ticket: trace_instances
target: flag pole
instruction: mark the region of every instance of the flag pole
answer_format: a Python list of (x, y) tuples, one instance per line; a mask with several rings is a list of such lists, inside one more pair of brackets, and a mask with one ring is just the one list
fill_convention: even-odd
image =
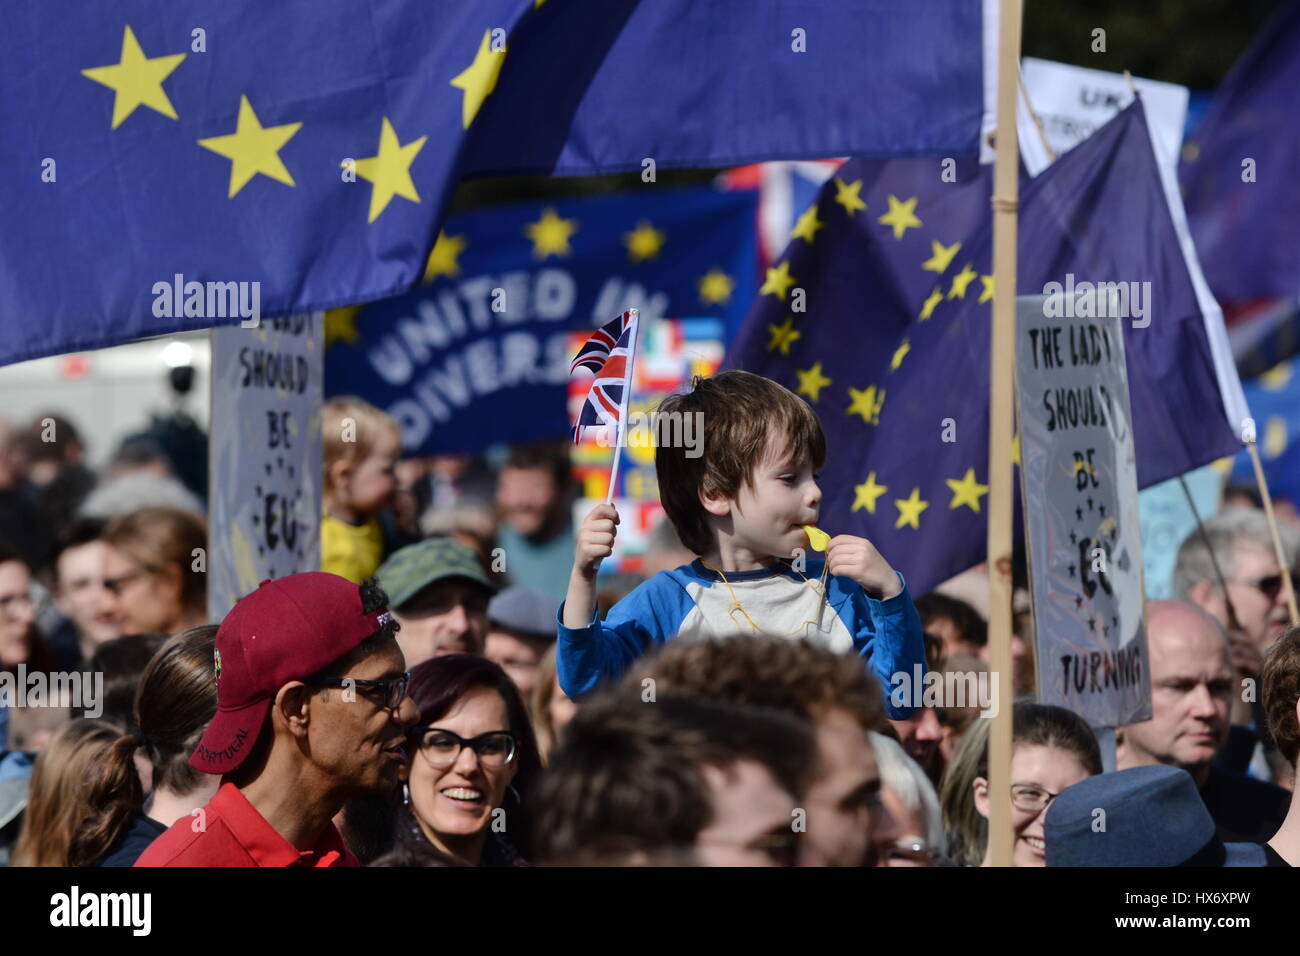
[(994, 224), (994, 289), (990, 367), (989, 480), (987, 547), (990, 587), (989, 641), (992, 651), (991, 668), (998, 676), (996, 709), (991, 721), (989, 744), (989, 830), (988, 859), (992, 866), (1011, 866), (1012, 858), (1010, 771), (1012, 751), (1012, 575), (1001, 572), (1011, 566), (1013, 509), (1012, 439), (1014, 394), (1018, 184), (1019, 164), (1016, 114), (1021, 32), (1021, 0), (999, 0), (999, 18), (995, 180), (992, 200)]
[(634, 378), (634, 366), (639, 328), (639, 309), (629, 309), (631, 330), (627, 369), (627, 377), (620, 408), (614, 459), (612, 465), (605, 503), (611, 505), (616, 485), (622, 450), (624, 445), (628, 406)]
[(1270, 530), (1276, 558), (1282, 574), (1283, 590), (1288, 606), (1291, 626), (1300, 625), (1300, 612), (1297, 608), (1297, 601), (1291, 578), (1292, 568), (1288, 563), (1282, 546), (1269, 491), (1256, 443), (1253, 439), (1246, 443), (1252, 463), (1255, 477)]

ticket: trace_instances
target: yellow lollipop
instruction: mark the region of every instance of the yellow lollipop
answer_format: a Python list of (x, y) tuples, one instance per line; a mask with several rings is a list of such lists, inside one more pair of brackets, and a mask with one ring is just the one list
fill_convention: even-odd
[(803, 525), (803, 529), (807, 535), (810, 545), (814, 551), (821, 552), (825, 551), (830, 539), (830, 535), (816, 527), (811, 525)]

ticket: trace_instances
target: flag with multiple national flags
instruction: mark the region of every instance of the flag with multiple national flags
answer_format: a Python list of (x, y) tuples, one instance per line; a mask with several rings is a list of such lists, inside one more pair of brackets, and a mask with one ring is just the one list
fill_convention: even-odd
[[(784, 256), (768, 271), (755, 305), (728, 353), (727, 366), (763, 373), (798, 393), (818, 412), (827, 434), (829, 455), (820, 480), (824, 495), (820, 525), (828, 530), (868, 536), (905, 574), (917, 595), (982, 560), (985, 552), (991, 311), (994, 288), (989, 173), (977, 167), (937, 160), (848, 161), (798, 221)], [(1049, 281), (1145, 282), (1147, 318), (1124, 319), (1139, 482), (1143, 488), (1234, 451), (1241, 445), (1232, 419), (1244, 404), (1229, 360), (1225, 373), (1214, 329), (1197, 294), (1161, 182), (1140, 101), (1021, 187), (1018, 292), (1040, 295)]]

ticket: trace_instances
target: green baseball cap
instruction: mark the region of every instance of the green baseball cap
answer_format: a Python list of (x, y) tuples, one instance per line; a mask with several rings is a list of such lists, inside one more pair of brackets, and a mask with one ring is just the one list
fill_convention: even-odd
[(480, 584), (493, 593), (498, 589), (488, 576), (473, 550), (449, 537), (433, 537), (395, 551), (380, 567), (377, 572), (379, 583), (389, 598), (390, 607), (397, 610), (427, 586), (446, 578), (464, 578)]

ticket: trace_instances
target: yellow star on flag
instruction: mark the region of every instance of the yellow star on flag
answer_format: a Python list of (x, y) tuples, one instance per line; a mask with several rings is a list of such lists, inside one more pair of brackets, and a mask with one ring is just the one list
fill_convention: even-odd
[(900, 241), (907, 228), (918, 228), (922, 226), (922, 222), (915, 216), (916, 197), (911, 198), (905, 202), (899, 200), (892, 194), (887, 197), (889, 211), (877, 219), (879, 223), (892, 227), (895, 239)]
[(780, 299), (784, 299), (789, 289), (797, 280), (789, 274), (789, 261), (784, 261), (774, 268), (767, 268), (764, 282), (760, 290), (760, 295), (767, 294), (774, 294)]
[(640, 221), (634, 230), (624, 233), (624, 243), (628, 248), (630, 262), (640, 262), (658, 257), (660, 250), (666, 239), (666, 235), (663, 231), (655, 229), (649, 221)]
[(1264, 390), (1272, 392), (1279, 392), (1285, 389), (1292, 377), (1293, 371), (1292, 363), (1288, 360), (1278, 364), (1259, 375), (1259, 384)]
[(525, 225), (525, 234), (534, 243), (533, 256), (538, 259), (544, 259), (551, 255), (565, 257), (571, 255), (570, 239), (578, 230), (578, 223), (572, 219), (565, 219), (559, 216), (553, 207), (546, 207), (539, 221)]
[(233, 134), (197, 140), (199, 145), (232, 161), (228, 198), (232, 198), (258, 173), (285, 184), (295, 186), (294, 181), (277, 152), (303, 127), (301, 122), (263, 128), (246, 95), (241, 95), (236, 130)]
[(992, 300), (994, 295), (994, 276), (990, 275), (981, 275), (980, 277), (983, 289), (979, 298), (977, 304), (982, 304)]
[(910, 342), (905, 338), (896, 350), (893, 355), (889, 369), (891, 372), (897, 370), (901, 365), (903, 359), (910, 350)]
[(820, 391), (825, 387), (831, 385), (833, 381), (823, 375), (821, 362), (817, 362), (807, 370), (795, 370), (799, 380), (797, 394), (807, 396), (811, 401), (815, 402), (819, 400)]
[(953, 279), (952, 285), (948, 294), (947, 298), (951, 299), (956, 298), (964, 298), (968, 286), (978, 275), (972, 268), (968, 262), (963, 268)]
[(816, 231), (823, 227), (824, 223), (817, 218), (817, 204), (814, 203), (800, 216), (791, 234), (791, 239), (802, 238), (809, 244), (813, 243)]
[(422, 282), (427, 283), (440, 276), (455, 277), (461, 273), (458, 258), (469, 244), (464, 236), (449, 236), (441, 229), (435, 244), (428, 257)]
[(879, 418), (885, 397), (885, 391), (873, 385), (863, 390), (848, 388), (852, 401), (845, 413), (849, 415), (858, 414), (867, 424), (875, 426), (879, 424)]
[(720, 269), (714, 268), (699, 279), (698, 286), (701, 302), (707, 305), (723, 304), (729, 301), (733, 292), (735, 284), (734, 280)]
[(779, 350), (784, 355), (789, 355), (789, 349), (791, 344), (801, 337), (801, 333), (793, 329), (793, 317), (787, 317), (784, 323), (778, 326), (769, 322), (768, 327), (773, 336), (766, 350), (768, 351)]
[(918, 321), (925, 321), (931, 318), (935, 308), (943, 301), (943, 294), (940, 288), (936, 287), (928, 298), (924, 302)]
[(1011, 448), (1012, 463), (1017, 465), (1021, 465), (1020, 442), (1020, 437), (1017, 432), (1013, 437)]
[(932, 256), (922, 264), (922, 269), (940, 274), (946, 270), (961, 247), (961, 243), (957, 242), (947, 247), (935, 240), (931, 240)]
[(910, 526), (919, 531), (919, 518), (921, 513), (929, 507), (929, 503), (920, 499), (919, 492), (919, 487), (915, 487), (907, 499), (895, 499), (895, 504), (899, 512), (899, 516), (895, 524), (895, 529), (900, 529), (905, 526)]
[(324, 317), (324, 332), (325, 346), (327, 350), (338, 341), (353, 345), (360, 341), (360, 334), (354, 325), (362, 306), (349, 306), (327, 310)]
[(867, 210), (867, 204), (861, 198), (859, 194), (862, 184), (862, 180), (857, 180), (850, 184), (845, 183), (837, 176), (834, 180), (837, 194), (834, 201), (842, 206), (851, 217), (856, 210)]
[(379, 140), (378, 153), (375, 157), (356, 159), (355, 164), (356, 175), (372, 183), (372, 192), (368, 220), (371, 224), (386, 208), (395, 195), (416, 203), (421, 201), (410, 175), (410, 166), (427, 140), (427, 134), (403, 146), (387, 116), (382, 120)]
[(953, 492), (953, 497), (949, 505), (950, 509), (955, 509), (963, 505), (969, 506), (976, 513), (980, 512), (980, 497), (988, 493), (988, 486), (978, 483), (975, 478), (975, 472), (973, 468), (969, 468), (961, 480), (947, 479), (946, 483)]
[(471, 65), (451, 80), (449, 84), (463, 91), (462, 116), (463, 128), (468, 128), (486, 99), (494, 89), (507, 52), (506, 48), (491, 50), (491, 30), (485, 30), (480, 46)]
[(855, 499), (850, 511), (855, 511), (865, 508), (869, 513), (874, 514), (876, 510), (877, 499), (888, 490), (886, 486), (877, 483), (876, 472), (871, 471), (865, 482), (855, 486)]
[(117, 64), (85, 69), (81, 71), (84, 76), (115, 91), (111, 128), (115, 129), (140, 106), (146, 106), (172, 119), (178, 119), (177, 114), (161, 85), (186, 57), (184, 53), (150, 58), (145, 56), (131, 28), (128, 24), (124, 31), (120, 60)]

